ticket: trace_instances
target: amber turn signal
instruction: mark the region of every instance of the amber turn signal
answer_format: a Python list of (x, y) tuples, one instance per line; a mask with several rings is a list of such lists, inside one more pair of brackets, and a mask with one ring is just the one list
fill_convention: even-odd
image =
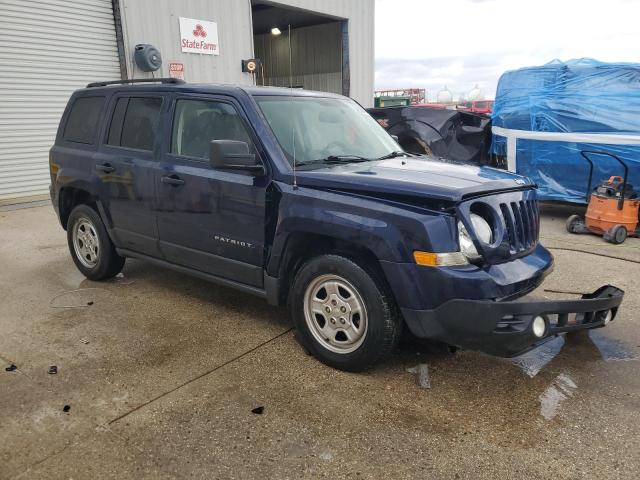
[(467, 265), (468, 261), (464, 255), (460, 252), (437, 253), (420, 251), (414, 251), (413, 255), (416, 264), (424, 266), (440, 267), (445, 266), (454, 266)]

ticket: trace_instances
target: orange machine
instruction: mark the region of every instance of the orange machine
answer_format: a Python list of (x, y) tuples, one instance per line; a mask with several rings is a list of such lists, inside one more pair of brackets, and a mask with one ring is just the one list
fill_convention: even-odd
[(638, 230), (640, 201), (633, 191), (633, 187), (627, 183), (628, 168), (626, 164), (617, 156), (607, 152), (599, 151), (589, 151), (585, 150), (580, 153), (590, 164), (589, 182), (587, 192), (588, 196), (591, 187), (593, 168), (593, 163), (587, 154), (605, 155), (615, 159), (624, 167), (624, 177), (612, 176), (598, 186), (588, 199), (588, 208), (584, 219), (578, 215), (573, 215), (567, 219), (566, 226), (568, 232), (575, 233), (594, 233), (602, 236), (606, 240), (617, 245), (624, 242), (628, 235), (634, 236), (640, 234)]

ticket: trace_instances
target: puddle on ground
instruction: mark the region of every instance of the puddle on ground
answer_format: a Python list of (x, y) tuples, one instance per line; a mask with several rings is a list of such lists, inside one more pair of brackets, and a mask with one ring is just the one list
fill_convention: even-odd
[(567, 373), (561, 373), (555, 378), (551, 384), (539, 397), (540, 403), (540, 414), (547, 420), (552, 420), (558, 413), (560, 405), (568, 398), (572, 397), (577, 387), (576, 383), (573, 380)]
[(605, 361), (625, 361), (637, 359), (637, 354), (630, 349), (624, 342), (607, 337), (604, 333), (597, 330), (591, 330), (589, 333), (589, 337), (592, 342), (598, 349), (600, 354)]
[(562, 349), (565, 343), (564, 337), (560, 336), (551, 340), (537, 348), (526, 353), (508, 360), (522, 369), (525, 374), (532, 378), (538, 374), (545, 366), (555, 358)]
[(583, 337), (573, 336), (568, 344), (563, 335), (559, 336), (535, 349), (517, 357), (512, 358), (507, 360), (519, 367), (529, 377), (533, 378), (563, 350), (572, 349), (568, 354), (573, 355), (584, 356), (586, 350), (572, 347), (590, 347), (590, 351), (595, 355), (595, 360), (598, 355), (605, 361), (617, 361), (634, 360), (639, 357), (631, 348), (621, 341), (607, 337), (604, 333), (597, 330), (591, 330), (587, 332), (577, 334)]
[(416, 382), (419, 387), (429, 389), (431, 388), (431, 385), (429, 373), (429, 368), (428, 364), (421, 363), (417, 365), (406, 370), (408, 372), (416, 375)]

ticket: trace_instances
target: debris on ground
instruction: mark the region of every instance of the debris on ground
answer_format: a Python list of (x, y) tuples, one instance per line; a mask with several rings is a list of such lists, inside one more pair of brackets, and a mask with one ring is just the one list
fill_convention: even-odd
[(57, 366), (53, 365), (54, 366), (50, 366), (48, 370), (48, 374), (57, 374), (58, 372)]
[(407, 369), (407, 372), (411, 373), (416, 374), (416, 384), (422, 388), (430, 389), (431, 385), (429, 373), (429, 368), (428, 364), (421, 363), (413, 367)]
[(71, 407), (69, 406), (71, 405), (64, 405), (63, 408), (63, 412), (67, 413), (68, 412), (69, 412)]
[(114, 277), (114, 282), (117, 283), (121, 285), (130, 285), (134, 283), (134, 280), (125, 280), (125, 275), (121, 272)]
[(260, 415), (263, 414), (264, 410), (264, 406), (259, 406), (254, 408), (250, 411), (254, 414)]
[(5, 371), (9, 372), (13, 371), (17, 369), (17, 366), (15, 364), (11, 364), (11, 365), (5, 368)]
[(333, 459), (333, 455), (329, 452), (322, 452), (319, 454), (319, 458), (322, 460), (326, 461), (330, 461)]

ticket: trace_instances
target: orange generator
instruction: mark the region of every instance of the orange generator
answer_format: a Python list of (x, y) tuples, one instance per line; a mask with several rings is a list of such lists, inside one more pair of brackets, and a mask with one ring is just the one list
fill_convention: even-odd
[[(590, 171), (587, 191), (588, 199), (587, 211), (584, 219), (578, 215), (573, 215), (568, 218), (566, 224), (567, 231), (571, 233), (591, 233), (602, 235), (605, 240), (615, 244), (622, 244), (629, 235), (638, 236), (639, 210), (640, 202), (633, 190), (632, 186), (627, 183), (628, 167), (620, 158), (613, 154), (602, 151), (593, 151), (585, 150), (580, 153), (590, 163)], [(588, 154), (609, 156), (618, 161), (624, 167), (624, 177), (614, 176), (603, 182), (590, 194), (593, 170), (593, 163)]]

